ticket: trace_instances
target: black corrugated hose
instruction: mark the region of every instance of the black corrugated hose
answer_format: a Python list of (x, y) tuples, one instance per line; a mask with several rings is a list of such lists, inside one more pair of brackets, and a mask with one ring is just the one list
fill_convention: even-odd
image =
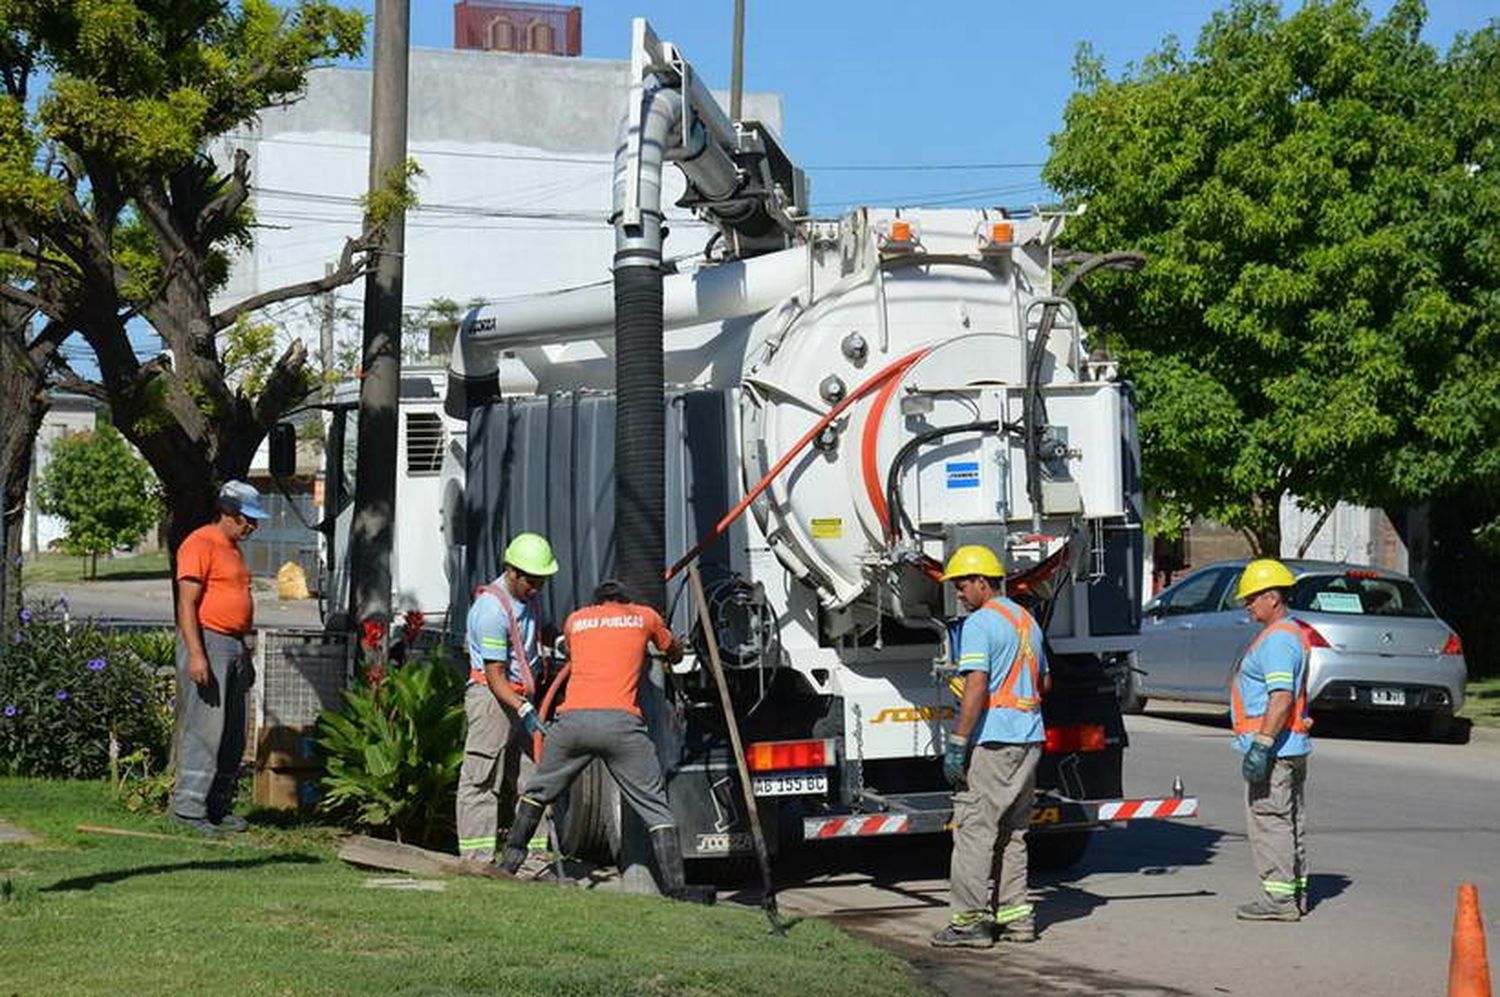
[(658, 610), (665, 610), (665, 588), (662, 566), (665, 562), (665, 425), (663, 331), (663, 276), (658, 263), (642, 264), (639, 252), (630, 254), (629, 263), (617, 256), (614, 273), (617, 413), (615, 432), (615, 515), (616, 577)]

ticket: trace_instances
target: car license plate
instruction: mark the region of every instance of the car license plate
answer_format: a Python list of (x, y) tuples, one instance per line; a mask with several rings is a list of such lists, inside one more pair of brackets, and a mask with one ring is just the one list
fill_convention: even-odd
[(759, 796), (773, 796), (815, 794), (826, 793), (828, 789), (828, 777), (826, 773), (817, 771), (790, 771), (755, 775), (752, 779), (754, 795)]
[(1405, 691), (1399, 688), (1373, 688), (1370, 695), (1372, 705), (1383, 706), (1404, 706), (1406, 702)]

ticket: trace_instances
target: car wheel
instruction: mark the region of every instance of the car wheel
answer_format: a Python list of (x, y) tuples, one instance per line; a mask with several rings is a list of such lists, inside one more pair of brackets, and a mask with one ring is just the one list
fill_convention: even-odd
[(1451, 712), (1444, 710), (1432, 714), (1427, 723), (1427, 735), (1429, 740), (1440, 743), (1448, 743), (1453, 740), (1455, 724), (1455, 718)]
[(1137, 666), (1135, 655), (1132, 654), (1117, 683), (1118, 694), (1121, 712), (1130, 715), (1137, 715), (1143, 713), (1148, 702), (1148, 698), (1140, 693), (1140, 673)]

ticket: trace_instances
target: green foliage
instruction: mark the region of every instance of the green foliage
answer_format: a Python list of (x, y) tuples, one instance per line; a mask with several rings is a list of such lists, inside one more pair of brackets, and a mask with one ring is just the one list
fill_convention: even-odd
[(40, 478), (38, 489), (38, 506), (45, 513), (61, 516), (68, 526), (62, 545), (69, 554), (83, 555), (107, 553), (117, 547), (134, 546), (160, 518), (159, 486), (148, 464), (133, 453), (123, 437), (110, 425), (102, 424), (93, 432), (62, 437), (52, 445), (51, 459)]
[(404, 163), (389, 168), (382, 177), (379, 185), (372, 191), (362, 197), (361, 202), (367, 216), (376, 226), (385, 224), (398, 212), (408, 210), (417, 204), (414, 181), (425, 174), (417, 160), (408, 158)]
[(462, 675), (451, 663), (437, 656), (417, 659), (388, 671), (372, 668), (365, 682), (345, 692), (343, 709), (321, 713), (317, 725), (318, 743), (325, 753), (327, 766), (321, 811), (356, 828), (393, 836), (402, 841), (437, 843), (447, 840), (453, 828), (455, 791), (463, 753), (465, 722)]
[(223, 350), (223, 360), (227, 378), (238, 383), (243, 392), (252, 396), (259, 393), (273, 364), (276, 327), (270, 324), (254, 322), (248, 315), (241, 315), (233, 325), (225, 331), (225, 344)]
[(1111, 80), (1091, 51), (1079, 52), (1078, 82), (1045, 174), (1054, 188), (1088, 209), (1070, 228), (1071, 240), (1088, 249), (1141, 248), (1151, 261), (1140, 275), (1094, 277), (1083, 302), (1087, 319), (1115, 346), (1139, 391), (1146, 477), (1164, 520), (1208, 516), (1247, 531), (1264, 550), (1277, 544), (1277, 503), (1289, 492), (1317, 506), (1343, 499), (1388, 506), (1500, 480), (1500, 185), (1500, 27), (1494, 25), (1458, 42), (1445, 58), (1418, 38), (1426, 10), (1416, 0), (1398, 0), (1384, 20), (1374, 23), (1357, 0), (1314, 0), (1285, 18), (1271, 1), (1238, 0), (1211, 19), (1190, 55), (1170, 39), (1142, 63)]
[(165, 769), (172, 736), (173, 654), (171, 633), (153, 636), (110, 634), (87, 623), (67, 622), (53, 609), (27, 607), (6, 629), (4, 654), (0, 656), (0, 773), (69, 778), (120, 778), (123, 769), (147, 774)]

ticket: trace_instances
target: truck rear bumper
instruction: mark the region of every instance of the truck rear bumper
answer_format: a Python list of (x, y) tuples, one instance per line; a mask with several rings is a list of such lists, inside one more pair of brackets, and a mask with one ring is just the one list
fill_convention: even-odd
[[(802, 817), (802, 838), (807, 841), (906, 834), (933, 834), (950, 830), (952, 814), (951, 793), (906, 794), (880, 798), (886, 809), (876, 812), (828, 813)], [(1093, 828), (1140, 819), (1180, 819), (1197, 817), (1198, 799), (1190, 796), (1139, 799), (1075, 800), (1052, 793), (1038, 794), (1031, 813), (1031, 826), (1034, 831), (1048, 832)]]

